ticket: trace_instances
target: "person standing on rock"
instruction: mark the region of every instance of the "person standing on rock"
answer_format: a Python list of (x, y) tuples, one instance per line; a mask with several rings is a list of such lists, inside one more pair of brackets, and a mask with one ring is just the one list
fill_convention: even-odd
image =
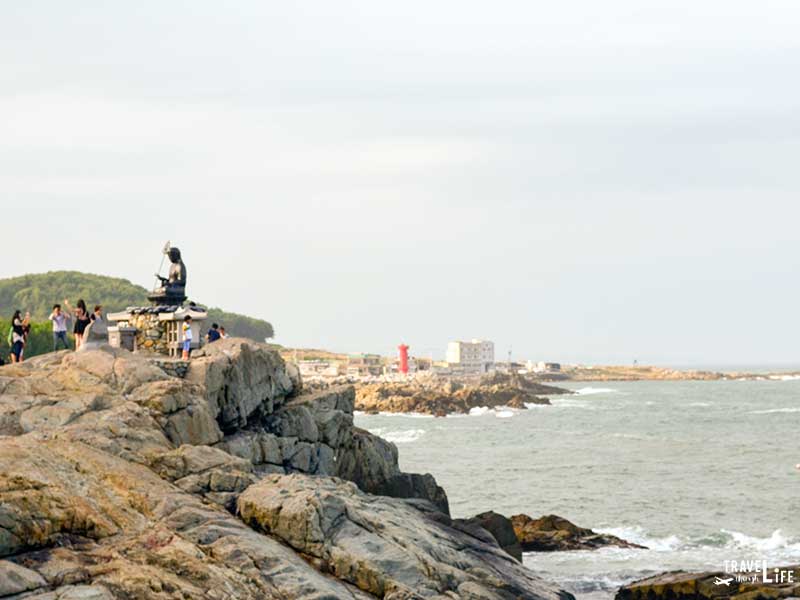
[(184, 322), (182, 327), (183, 335), (182, 358), (184, 360), (189, 360), (190, 356), (192, 339), (193, 339), (192, 324), (192, 319), (190, 315), (186, 315), (184, 318)]
[(90, 320), (93, 321), (102, 321), (104, 320), (102, 312), (102, 306), (100, 305), (95, 305), (94, 310), (94, 311), (90, 316)]
[(64, 304), (68, 311), (74, 312), (75, 317), (75, 321), (73, 329), (74, 336), (75, 338), (76, 350), (80, 349), (83, 342), (83, 336), (86, 329), (91, 321), (86, 305), (83, 299), (79, 299), (76, 308), (72, 309), (67, 299), (65, 299)]
[(69, 349), (69, 343), (67, 337), (67, 323), (71, 320), (71, 316), (67, 313), (63, 312), (60, 304), (55, 304), (48, 320), (52, 321), (53, 333), (53, 352), (57, 351), (59, 343), (63, 344), (64, 349)]
[(16, 310), (11, 320), (12, 324), (10, 339), (11, 345), (11, 362), (14, 363), (22, 362), (25, 340), (25, 328), (29, 326), (30, 320), (30, 315), (28, 312), (23, 319), (20, 310)]

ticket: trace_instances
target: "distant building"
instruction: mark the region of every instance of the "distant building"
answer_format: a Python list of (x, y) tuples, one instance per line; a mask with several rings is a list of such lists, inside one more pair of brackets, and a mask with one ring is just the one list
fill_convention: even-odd
[(381, 356), (376, 354), (353, 354), (348, 357), (347, 370), (347, 375), (352, 376), (380, 376), (383, 372), (383, 364)]
[(454, 341), (449, 343), (446, 354), (446, 361), (449, 367), (453, 370), (471, 373), (484, 373), (493, 368), (494, 362), (494, 343), (490, 341), (474, 339), (470, 341)]
[(538, 363), (534, 363), (528, 360), (527, 367), (530, 372), (539, 373), (558, 373), (561, 371), (561, 367), (560, 363), (539, 361)]
[(301, 360), (296, 362), (302, 376), (307, 378), (316, 377), (334, 377), (340, 375), (338, 364), (328, 361), (316, 359), (318, 360)]

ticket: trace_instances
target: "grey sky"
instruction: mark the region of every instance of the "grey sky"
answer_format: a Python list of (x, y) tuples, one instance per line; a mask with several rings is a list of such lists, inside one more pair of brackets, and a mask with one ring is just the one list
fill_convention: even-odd
[(449, 338), (488, 337), (518, 358), (595, 362), (739, 363), (799, 362), (797, 261), (800, 128), (800, 5), (795, 1), (419, 2), (91, 2), (30, 2), (0, 4), (0, 180), (5, 248), (0, 277), (63, 268), (118, 275), (149, 287), (166, 238), (183, 249), (189, 270), (189, 294), (205, 302), (272, 320), (280, 343), (388, 353), (403, 339), (419, 354), (442, 354)]

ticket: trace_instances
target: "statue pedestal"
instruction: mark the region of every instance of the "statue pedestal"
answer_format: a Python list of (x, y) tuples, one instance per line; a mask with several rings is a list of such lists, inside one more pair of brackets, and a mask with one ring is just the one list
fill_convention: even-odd
[(157, 353), (173, 357), (181, 355), (182, 345), (182, 328), (184, 317), (188, 315), (192, 316), (192, 350), (201, 347), (201, 332), (202, 322), (209, 316), (204, 308), (197, 306), (169, 306), (163, 305), (151, 307), (129, 307), (124, 311), (108, 315), (109, 321), (116, 323), (116, 328), (111, 328), (110, 344), (117, 347), (128, 347), (129, 341), (123, 346), (123, 332), (133, 330), (133, 350)]

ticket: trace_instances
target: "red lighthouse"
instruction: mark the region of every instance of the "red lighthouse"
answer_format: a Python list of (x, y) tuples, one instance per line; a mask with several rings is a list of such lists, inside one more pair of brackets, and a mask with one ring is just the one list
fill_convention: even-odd
[(408, 354), (409, 346), (403, 343), (398, 346), (399, 356), (399, 372), (405, 375), (408, 374), (409, 369), (408, 364)]

